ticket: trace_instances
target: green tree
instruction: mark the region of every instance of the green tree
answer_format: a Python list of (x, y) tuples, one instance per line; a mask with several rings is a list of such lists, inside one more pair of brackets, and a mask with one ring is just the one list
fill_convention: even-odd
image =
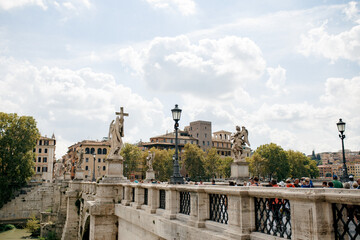
[(155, 153), (154, 161), (153, 164), (153, 168), (156, 174), (156, 178), (161, 181), (169, 181), (170, 178), (173, 173), (173, 162), (172, 158), (174, 154), (174, 150), (165, 150), (167, 149), (160, 150), (155, 148), (151, 148), (150, 151)]
[(127, 176), (129, 179), (130, 174), (132, 174), (136, 171), (137, 171), (141, 163), (141, 154), (142, 156), (140, 149), (135, 145), (127, 143), (126, 142), (121, 150), (121, 155), (123, 156), (124, 160), (124, 176)]
[(32, 215), (30, 219), (27, 221), (25, 229), (26, 228), (31, 234), (31, 236), (39, 236), (40, 234), (40, 224), (39, 220), (34, 216), (36, 215)]
[(265, 177), (267, 174), (266, 168), (266, 164), (265, 160), (259, 153), (255, 152), (251, 157), (246, 159), (247, 162), (249, 162), (249, 169), (250, 173), (254, 176), (260, 176)]
[(208, 178), (215, 178), (219, 167), (221, 162), (220, 157), (217, 152), (217, 150), (216, 148), (212, 148), (208, 150), (205, 159), (204, 157), (204, 162), (205, 176)]
[(190, 177), (194, 180), (197, 181), (203, 178), (204, 178), (205, 174), (204, 163), (204, 152), (196, 145), (187, 143), (184, 148), (184, 152), (183, 161), (185, 165), (185, 168)]
[(229, 178), (231, 175), (231, 165), (233, 162), (233, 158), (228, 156), (224, 158), (220, 158), (220, 162), (218, 170), (218, 174), (217, 174), (220, 178), (220, 176), (224, 178)]
[(310, 176), (312, 178), (316, 178), (319, 174), (319, 172), (316, 164), (316, 160), (313, 160), (302, 153), (297, 151), (289, 150), (286, 152), (289, 160), (290, 168), (290, 175), (295, 178), (298, 178)]
[(287, 156), (286, 152), (279, 146), (273, 143), (262, 145), (256, 149), (256, 153), (258, 153), (263, 159), (264, 157), (264, 173), (269, 176), (270, 179), (275, 178), (279, 180), (285, 179), (285, 178), (289, 176), (290, 169), (290, 165)]
[(36, 126), (36, 123), (33, 117), (27, 116), (19, 116), (16, 114), (9, 114), (0, 112), (0, 188), (0, 207), (12, 196), (13, 192), (26, 184), (26, 183), (34, 173), (33, 167), (34, 165), (35, 154), (33, 151), (40, 136), (39, 132)]

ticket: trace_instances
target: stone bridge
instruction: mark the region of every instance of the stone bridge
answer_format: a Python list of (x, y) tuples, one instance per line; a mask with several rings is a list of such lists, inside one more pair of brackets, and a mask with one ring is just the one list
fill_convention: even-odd
[(67, 203), (66, 218), (62, 234), (62, 240), (75, 239), (130, 239), (134, 240), (169, 239), (195, 239), (200, 240), (229, 239), (335, 239), (336, 234), (345, 236), (344, 239), (359, 239), (360, 229), (358, 218), (360, 213), (360, 192), (356, 190), (275, 188), (257, 187), (243, 187), (208, 185), (183, 185), (120, 183), (95, 183), (76, 181), (71, 181), (66, 192)]

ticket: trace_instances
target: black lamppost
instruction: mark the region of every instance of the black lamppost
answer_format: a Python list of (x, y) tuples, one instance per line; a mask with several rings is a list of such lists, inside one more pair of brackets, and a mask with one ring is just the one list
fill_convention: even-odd
[(173, 176), (171, 176), (170, 183), (173, 184), (183, 184), (184, 182), (184, 180), (180, 173), (179, 165), (178, 160), (178, 129), (179, 125), (178, 121), (180, 120), (182, 110), (178, 108), (178, 105), (176, 104), (174, 109), (171, 110), (173, 119), (175, 122), (174, 129), (175, 127), (175, 159), (173, 159)]
[(94, 159), (93, 164), (93, 171), (92, 182), (95, 182), (96, 181), (95, 174), (95, 165), (96, 157), (95, 150), (92, 154)]
[(342, 145), (343, 163), (343, 173), (342, 180), (347, 182), (348, 180), (349, 182), (349, 178), (347, 170), (345, 155), (344, 145), (344, 141), (345, 135), (344, 136), (345, 128), (345, 122), (342, 121), (342, 119), (339, 119), (339, 122), (337, 124), (338, 131), (340, 132), (339, 137), (342, 141)]

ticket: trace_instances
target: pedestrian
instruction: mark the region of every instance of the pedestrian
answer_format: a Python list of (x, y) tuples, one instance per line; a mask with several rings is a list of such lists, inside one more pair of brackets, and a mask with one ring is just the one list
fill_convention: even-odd
[(350, 183), (349, 182), (345, 182), (347, 183), (344, 183), (343, 187), (346, 189), (350, 189), (351, 187)]
[(300, 187), (299, 180), (297, 177), (294, 181), (294, 186), (296, 187)]
[(357, 189), (360, 189), (360, 177), (358, 180), (357, 178), (357, 182), (358, 186)]
[(310, 182), (310, 177), (309, 179), (308, 177), (304, 179), (304, 182), (301, 186), (301, 188), (312, 188), (313, 187)]
[(259, 178), (258, 177), (254, 177), (253, 182), (254, 183), (250, 186), (260, 186), (259, 182)]
[(328, 186), (327, 182), (325, 181), (323, 181), (322, 186), (323, 188), (327, 188)]
[(338, 182), (338, 178), (337, 175), (333, 175), (333, 181), (332, 181), (334, 185), (334, 188), (343, 188), (343, 184), (339, 181)]
[(350, 185), (350, 189), (353, 189), (353, 184), (355, 181), (354, 182), (354, 177), (355, 176), (351, 175), (349, 177), (349, 182), (348, 182)]
[(291, 179), (289, 177), (286, 181), (286, 187), (290, 187), (295, 188), (294, 184), (291, 183)]
[(212, 185), (215, 185), (215, 180), (213, 178), (212, 182)]
[(352, 189), (358, 189), (359, 185), (358, 186), (357, 182), (354, 182), (352, 187), (354, 188)]
[(254, 182), (253, 178), (249, 178), (249, 181), (246, 186), (251, 186)]
[(328, 184), (328, 188), (334, 188), (334, 183), (333, 182), (329, 182)]
[(271, 182), (271, 186), (274, 187), (279, 187), (277, 183), (277, 180), (276, 179), (272, 179)]

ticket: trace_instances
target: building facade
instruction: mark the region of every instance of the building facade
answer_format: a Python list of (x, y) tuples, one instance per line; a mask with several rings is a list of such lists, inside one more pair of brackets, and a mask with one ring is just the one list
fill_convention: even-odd
[(33, 151), (34, 152), (36, 157), (35, 156), (34, 163), (35, 161), (34, 169), (35, 173), (33, 177), (37, 180), (52, 182), (53, 178), (53, 172), (55, 159), (55, 155), (56, 141), (54, 133), (50, 139), (46, 136), (41, 136), (39, 140), (37, 142), (36, 146)]
[(212, 144), (212, 129), (211, 122), (207, 121), (202, 121), (198, 121), (190, 122), (190, 126), (186, 127), (190, 136), (198, 140), (198, 145), (204, 152), (213, 147)]
[(230, 132), (222, 130), (213, 133), (212, 142), (212, 147), (216, 148), (217, 149), (217, 153), (221, 156), (231, 156), (231, 146), (232, 146), (230, 138), (231, 138), (231, 132)]
[(95, 179), (96, 179), (105, 175), (106, 173), (106, 165), (105, 160), (108, 153), (110, 149), (110, 145), (109, 141), (105, 140), (100, 141), (88, 140), (84, 140), (68, 147), (68, 152), (63, 158), (63, 162), (67, 164), (70, 160), (72, 166), (71, 171), (71, 177), (74, 179), (77, 162), (78, 161), (77, 152), (83, 150), (84, 153), (83, 158), (82, 168), (84, 171), (85, 180), (86, 179), (90, 181), (95, 173)]

